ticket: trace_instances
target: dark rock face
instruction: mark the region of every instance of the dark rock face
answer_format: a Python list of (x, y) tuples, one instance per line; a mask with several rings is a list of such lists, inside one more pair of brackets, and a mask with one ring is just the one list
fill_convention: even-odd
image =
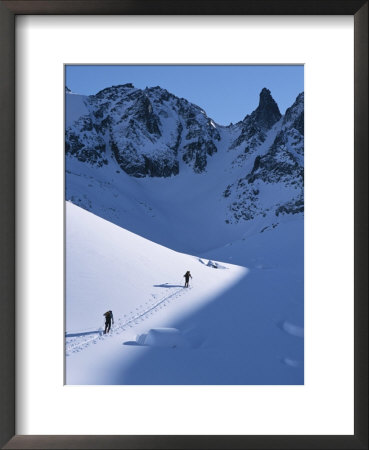
[(126, 146), (122, 147), (112, 140), (111, 139), (110, 144), (116, 160), (121, 168), (129, 175), (139, 178), (147, 176), (154, 177), (168, 177), (172, 175), (177, 175), (179, 172), (179, 166), (178, 162), (168, 150), (167, 155), (163, 153), (150, 157), (140, 154), (129, 142)]
[(291, 123), (293, 128), (294, 128), (304, 137), (304, 93), (300, 93), (297, 97), (294, 103), (291, 107), (287, 109), (283, 120), (283, 124)]
[(160, 127), (159, 129), (160, 124), (160, 120), (158, 116), (153, 112), (153, 107), (148, 97), (146, 96), (140, 96), (137, 100), (133, 108), (133, 116), (137, 121), (142, 123), (143, 127), (151, 134), (158, 136), (161, 136)]
[(68, 129), (66, 133), (65, 148), (66, 154), (76, 157), (79, 161), (100, 167), (108, 162), (106, 156), (106, 148), (105, 141), (96, 132), (89, 116), (82, 116), (78, 121), (78, 132), (71, 129)]
[(272, 97), (269, 89), (263, 88), (260, 94), (259, 106), (252, 114), (251, 116), (257, 124), (264, 128), (269, 129), (282, 117), (277, 104)]
[(179, 117), (183, 125), (183, 134), (180, 147), (182, 155), (182, 160), (193, 168), (196, 173), (201, 173), (205, 171), (207, 166), (208, 156), (211, 156), (218, 151), (215, 143), (221, 140), (219, 132), (214, 124), (199, 107), (190, 103), (184, 99), (180, 99), (176, 104)]
[(246, 143), (245, 152), (247, 153), (251, 151), (260, 145), (265, 139), (265, 133), (263, 129), (252, 120), (249, 115), (244, 121), (241, 127), (241, 132), (237, 139), (233, 143), (230, 148), (233, 149), (240, 146), (241, 144)]
[(247, 182), (250, 184), (255, 183), (256, 180), (260, 180), (264, 182), (273, 183), (283, 182), (287, 184), (291, 182), (303, 182), (303, 170), (294, 155), (284, 148), (280, 147), (276, 143), (267, 154), (261, 157), (257, 156), (255, 159), (254, 166), (250, 173), (246, 177)]
[(302, 111), (301, 113), (296, 119), (293, 124), (293, 126), (303, 137), (304, 135), (304, 112)]
[(295, 198), (290, 201), (278, 206), (275, 212), (275, 215), (278, 216), (281, 214), (293, 214), (303, 213), (304, 211), (304, 200), (302, 195), (300, 195), (296, 198)]
[(145, 163), (145, 173), (152, 177), (169, 177), (173, 175), (177, 175), (179, 172), (179, 165), (178, 161), (174, 160), (166, 159), (150, 159), (144, 155)]
[(188, 162), (194, 161), (193, 168), (196, 173), (201, 173), (205, 170), (207, 163), (207, 155), (211, 156), (218, 151), (213, 141), (209, 140), (205, 141), (200, 136), (199, 139), (184, 146), (183, 161)]

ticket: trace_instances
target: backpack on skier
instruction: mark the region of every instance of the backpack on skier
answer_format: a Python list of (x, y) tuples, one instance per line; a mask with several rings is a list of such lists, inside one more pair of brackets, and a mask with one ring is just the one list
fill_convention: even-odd
[(189, 287), (189, 279), (193, 277), (191, 276), (190, 271), (187, 271), (184, 276), (185, 280), (185, 287)]
[(112, 311), (110, 310), (103, 314), (105, 318), (105, 327), (104, 334), (108, 333), (109, 332), (111, 327), (111, 323), (115, 324), (114, 323), (114, 320)]
[(114, 320), (112, 311), (110, 310), (103, 314), (105, 317), (106, 322), (108, 322), (112, 321), (113, 325), (114, 324)]

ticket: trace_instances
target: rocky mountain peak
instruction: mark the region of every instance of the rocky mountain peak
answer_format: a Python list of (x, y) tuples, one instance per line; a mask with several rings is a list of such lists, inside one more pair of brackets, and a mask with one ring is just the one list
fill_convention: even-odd
[(283, 120), (283, 124), (285, 125), (290, 123), (297, 130), (304, 136), (304, 91), (297, 96), (295, 101), (292, 106), (287, 109)]
[(256, 110), (251, 114), (255, 116), (254, 117), (256, 122), (267, 129), (270, 129), (282, 116), (280, 112), (279, 108), (277, 104), (273, 98), (269, 89), (263, 88), (260, 93), (259, 100), (259, 104)]
[(117, 100), (120, 96), (125, 94), (130, 91), (135, 89), (134, 85), (131, 83), (125, 83), (127, 84), (111, 86), (99, 91), (94, 97), (98, 99)]
[(304, 92), (301, 92), (297, 97), (295, 102), (298, 103), (303, 103), (304, 101)]
[(242, 121), (237, 124), (240, 129), (240, 133), (236, 140), (232, 144), (230, 148), (235, 148), (248, 142), (246, 149), (247, 153), (251, 149), (256, 147), (265, 140), (266, 134), (272, 127), (277, 122), (281, 119), (282, 116), (280, 112), (277, 104), (274, 100), (269, 89), (263, 88), (260, 94), (259, 105), (251, 114), (246, 116)]

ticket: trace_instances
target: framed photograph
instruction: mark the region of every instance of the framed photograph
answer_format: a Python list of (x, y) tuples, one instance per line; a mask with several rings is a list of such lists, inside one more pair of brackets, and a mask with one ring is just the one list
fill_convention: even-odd
[(66, 65), (66, 141), (65, 145), (66, 233), (66, 385), (304, 385), (304, 235), (303, 231), (304, 117), (304, 65)]
[(1, 204), (2, 294), (1, 446), (11, 448), (368, 448), (367, 334), (368, 86), (368, 5), (366, 1), (262, 2), (149, 4), (145, 2), (105, 1), (0, 1), (1, 41)]

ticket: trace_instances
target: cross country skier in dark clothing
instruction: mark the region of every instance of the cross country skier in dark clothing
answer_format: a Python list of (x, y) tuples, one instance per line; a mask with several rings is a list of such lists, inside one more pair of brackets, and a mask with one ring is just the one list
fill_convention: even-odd
[(105, 320), (105, 327), (104, 334), (109, 333), (111, 326), (112, 322), (114, 325), (114, 320), (112, 311), (110, 310), (105, 313), (104, 312)]
[(189, 287), (189, 279), (192, 278), (191, 273), (190, 275), (190, 271), (187, 271), (184, 276), (185, 280), (185, 286), (183, 287)]

